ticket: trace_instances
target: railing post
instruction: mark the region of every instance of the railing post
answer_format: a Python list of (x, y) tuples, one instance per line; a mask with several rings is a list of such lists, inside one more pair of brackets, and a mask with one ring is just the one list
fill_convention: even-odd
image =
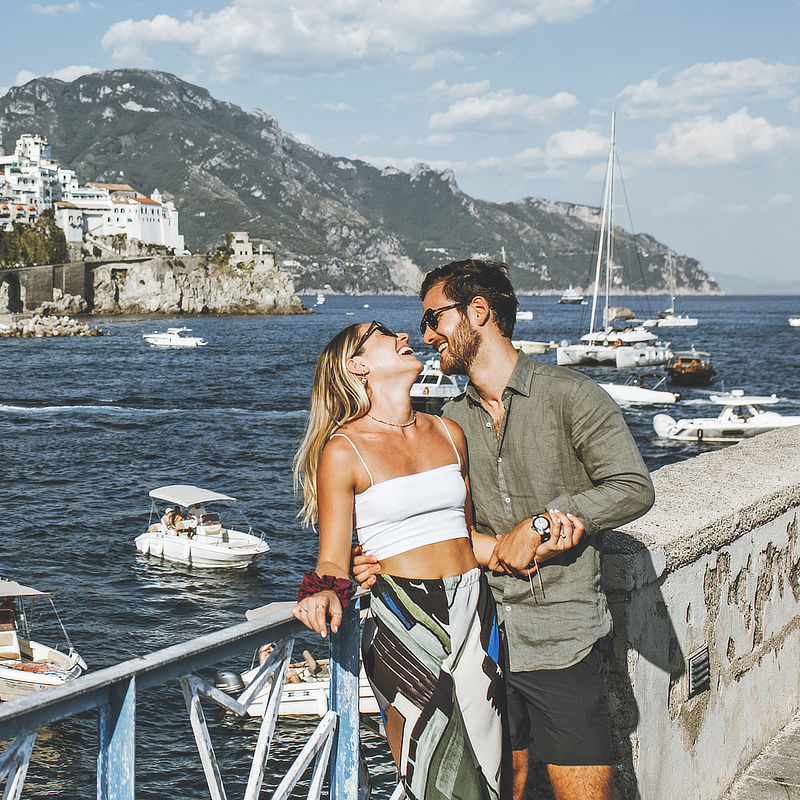
[(354, 599), (345, 610), (338, 633), (330, 636), (331, 657), (330, 662), (331, 685), (330, 692), (330, 709), (338, 714), (338, 724), (330, 772), (330, 800), (358, 800), (359, 766), (359, 688), (360, 652), (359, 599)]
[(135, 677), (131, 677), (128, 681), (110, 686), (108, 704), (101, 707), (99, 722), (99, 750), (97, 764), (97, 800), (135, 800), (135, 706), (136, 700)]

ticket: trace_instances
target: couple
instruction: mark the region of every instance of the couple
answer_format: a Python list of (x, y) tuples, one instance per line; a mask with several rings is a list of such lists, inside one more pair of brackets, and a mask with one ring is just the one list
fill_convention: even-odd
[[(599, 576), (598, 532), (640, 517), (654, 502), (650, 477), (616, 403), (591, 380), (568, 369), (533, 362), (511, 346), (517, 301), (504, 264), (471, 259), (441, 266), (427, 275), (420, 291), (424, 311), (420, 328), (426, 343), (438, 351), (443, 372), (469, 375), (467, 393), (445, 406), (446, 420), (412, 411), (408, 391), (422, 367), (403, 335), (379, 323), (353, 325), (336, 335), (318, 358), (307, 432), (296, 458), (296, 476), (303, 487), (305, 522), (319, 521), (320, 551), (317, 569), (305, 574), (293, 615), (324, 636), (329, 622), (334, 633), (353, 591), (349, 578), (352, 531), (355, 527), (364, 554), (353, 561), (358, 579), (371, 587), (370, 617), (362, 642), (364, 664), (384, 716), (387, 737), (409, 799), (500, 797), (501, 768), (511, 767), (512, 779), (503, 778), (503, 796), (523, 797), (528, 770), (528, 743), (532, 739), (547, 766), (556, 800), (606, 800), (611, 797), (611, 734), (597, 641), (611, 631), (611, 621)], [(509, 752), (502, 753), (502, 725), (506, 725)]]

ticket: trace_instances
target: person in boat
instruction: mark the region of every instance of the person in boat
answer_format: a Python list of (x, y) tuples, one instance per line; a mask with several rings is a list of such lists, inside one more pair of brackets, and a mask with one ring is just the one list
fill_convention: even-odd
[[(305, 524), (318, 523), (320, 544), (317, 568), (305, 574), (292, 615), (322, 636), (336, 632), (354, 588), (349, 579), (353, 529), (364, 551), (374, 556), (382, 568), (371, 588), (370, 614), (361, 640), (364, 667), (384, 717), (390, 748), (408, 796), (418, 799), (458, 796), (467, 800), (499, 798), (502, 755), (501, 715), (504, 702), (498, 630), (494, 604), (478, 560), (488, 563), (496, 541), (489, 536), (470, 541), (471, 516), (467, 482), (467, 452), (463, 433), (455, 423), (411, 409), (410, 389), (422, 368), (404, 333), (396, 333), (378, 321), (346, 327), (328, 343), (317, 360), (307, 430), (295, 458), (295, 480), (303, 488)], [(437, 753), (449, 753), (440, 769)]]
[(174, 509), (168, 506), (160, 519), (160, 522), (164, 531), (166, 531), (173, 527), (173, 517)]
[[(596, 382), (570, 369), (536, 362), (514, 349), (512, 341), (517, 300), (504, 263), (471, 259), (440, 266), (425, 277), (420, 292), (424, 312), (420, 327), (425, 343), (438, 351), (443, 373), (469, 375), (466, 392), (446, 405), (444, 415), (459, 423), (469, 444), (469, 478), (476, 530), (499, 538), (494, 557), (506, 570), (488, 576), (498, 608), (508, 663), (506, 682), (513, 769), (513, 798), (524, 798), (531, 740), (546, 766), (556, 800), (609, 800), (612, 796), (612, 733), (604, 685), (601, 640), (611, 631), (611, 619), (600, 581), (599, 534), (643, 515), (655, 502), (652, 480), (618, 406)], [(532, 597), (525, 571), (535, 555), (544, 592)], [(541, 541), (545, 535), (565, 538), (565, 552), (546, 552)], [(363, 568), (371, 558), (361, 555), (353, 560), (357, 580), (370, 582)], [(567, 512), (574, 526), (548, 529), (544, 517), (559, 519)]]
[(193, 520), (195, 527), (205, 522), (206, 509), (204, 507), (201, 503), (195, 503), (187, 509), (188, 518)]
[(178, 533), (185, 530), (187, 527), (186, 523), (187, 518), (180, 507), (176, 507), (172, 513), (171, 527), (174, 532)]

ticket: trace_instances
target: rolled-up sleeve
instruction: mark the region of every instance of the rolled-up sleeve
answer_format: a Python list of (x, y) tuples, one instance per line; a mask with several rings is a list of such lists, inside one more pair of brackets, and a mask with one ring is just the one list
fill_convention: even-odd
[(572, 513), (583, 521), (588, 534), (617, 527), (640, 517), (650, 509), (654, 502), (654, 490), (652, 480), (630, 431), (617, 404), (603, 389), (592, 381), (585, 380), (575, 386), (569, 411), (569, 433), (576, 456), (582, 463), (592, 487), (561, 494), (546, 503), (547, 508)]

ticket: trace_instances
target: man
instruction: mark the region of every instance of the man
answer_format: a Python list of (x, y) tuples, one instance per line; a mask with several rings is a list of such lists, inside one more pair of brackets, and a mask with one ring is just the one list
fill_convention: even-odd
[[(511, 345), (517, 301), (504, 264), (471, 259), (447, 264), (428, 273), (421, 287), (424, 341), (438, 351), (443, 372), (469, 375), (470, 382), (464, 395), (446, 405), (444, 415), (459, 423), (467, 436), (470, 481), (476, 531), (499, 539), (494, 552), (500, 570), (489, 576), (505, 635), (508, 659), (508, 704), (513, 763), (513, 797), (522, 800), (528, 772), (528, 740), (532, 737), (546, 763), (556, 800), (608, 800), (612, 797), (611, 732), (597, 641), (611, 632), (611, 619), (600, 583), (598, 532), (624, 524), (644, 514), (655, 500), (651, 479), (616, 403), (592, 380), (569, 369), (534, 362)], [(575, 547), (557, 552), (542, 544), (551, 532)], [(537, 575), (526, 574), (531, 565), (540, 567)]]

